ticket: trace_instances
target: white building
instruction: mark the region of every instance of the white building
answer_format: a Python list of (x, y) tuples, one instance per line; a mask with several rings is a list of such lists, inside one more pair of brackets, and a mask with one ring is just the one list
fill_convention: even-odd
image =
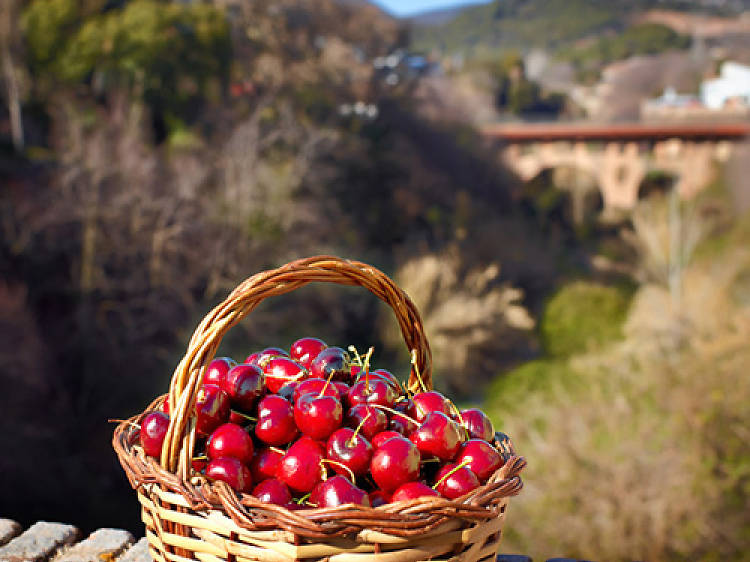
[(728, 61), (721, 65), (719, 78), (704, 81), (701, 85), (700, 94), (701, 102), (708, 108), (717, 110), (723, 108), (728, 101), (737, 101), (741, 104), (746, 106), (750, 105), (750, 67), (736, 62)]

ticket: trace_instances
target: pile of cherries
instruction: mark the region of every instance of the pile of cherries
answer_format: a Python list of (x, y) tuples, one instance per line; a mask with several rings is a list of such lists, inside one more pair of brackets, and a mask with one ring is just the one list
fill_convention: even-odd
[[(263, 502), (281, 505), (291, 509), (336, 506), (349, 503), (375, 507), (387, 503), (429, 496), (457, 499), (484, 483), (505, 462), (491, 442), (495, 433), (490, 419), (479, 409), (458, 410), (444, 395), (435, 391), (408, 392), (393, 374), (384, 369), (370, 370), (369, 363), (372, 348), (363, 360), (353, 347), (354, 361), (343, 348), (330, 347), (317, 338), (306, 337), (294, 342), (289, 352), (273, 347), (250, 355), (241, 365), (228, 358), (215, 358), (207, 368), (195, 405), (197, 442), (192, 467), (210, 480), (222, 480), (240, 493), (250, 493)], [(159, 458), (169, 422), (169, 405), (166, 399), (160, 411), (150, 412), (142, 421), (139, 440), (146, 454)]]

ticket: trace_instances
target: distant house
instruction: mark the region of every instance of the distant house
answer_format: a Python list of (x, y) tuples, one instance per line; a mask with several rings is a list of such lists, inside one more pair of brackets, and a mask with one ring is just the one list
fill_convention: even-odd
[(738, 104), (746, 107), (750, 105), (750, 67), (733, 61), (727, 61), (721, 65), (719, 78), (704, 81), (701, 85), (700, 96), (702, 102), (707, 108), (718, 110), (729, 104)]

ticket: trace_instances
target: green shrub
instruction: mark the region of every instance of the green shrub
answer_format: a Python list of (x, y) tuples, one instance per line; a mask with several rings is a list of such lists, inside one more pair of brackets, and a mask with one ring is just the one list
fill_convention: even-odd
[(629, 300), (629, 293), (623, 289), (580, 281), (565, 286), (554, 295), (547, 304), (540, 325), (542, 340), (548, 353), (554, 356), (568, 356), (574, 353), (598, 346), (621, 337), (621, 330), (627, 311)]

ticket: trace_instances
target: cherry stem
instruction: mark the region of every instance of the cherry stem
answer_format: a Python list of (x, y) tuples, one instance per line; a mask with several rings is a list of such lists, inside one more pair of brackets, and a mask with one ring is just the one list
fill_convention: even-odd
[(320, 463), (326, 463), (335, 465), (343, 468), (347, 471), (350, 476), (351, 482), (354, 483), (356, 479), (356, 476), (350, 468), (344, 464), (330, 459), (322, 459)]
[(424, 382), (421, 376), (417, 362), (417, 350), (413, 349), (411, 353), (411, 363), (413, 366), (414, 371), (420, 385), (424, 393), (428, 391)]
[(245, 418), (251, 421), (258, 421), (256, 420), (258, 419), (253, 417), (233, 409), (233, 410), (230, 411), (235, 414)]
[(130, 420), (116, 419), (108, 419), (108, 423), (126, 423), (140, 430), (141, 429), (141, 425), (134, 422)]
[(414, 419), (403, 413), (379, 404), (367, 404), (373, 407), (387, 411), (393, 414), (404, 418), (416, 425), (418, 428), (421, 424)]
[(459, 421), (459, 425), (464, 431), (468, 440), (471, 436), (469, 429), (464, 425), (464, 421), (460, 411), (456, 405), (450, 400), (448, 400), (449, 406), (453, 409), (457, 416)]
[(371, 413), (369, 410), (366, 417), (359, 423), (350, 439), (346, 442), (348, 447), (353, 447), (358, 434), (364, 423), (368, 420), (371, 415)]
[(363, 369), (365, 370), (365, 387), (369, 393), (369, 381), (370, 359), (374, 351), (374, 347), (371, 346), (368, 351), (365, 357)]
[(348, 345), (348, 350), (354, 354), (356, 363), (361, 367), (363, 364), (362, 359), (355, 346), (353, 345)]
[(459, 470), (467, 465), (472, 461), (466, 460), (461, 463), (452, 469), (437, 481), (431, 488), (436, 489), (441, 484), (450, 476)]
[(271, 450), (278, 453), (285, 454), (286, 451), (283, 450), (277, 447), (269, 447), (269, 450)]
[(271, 374), (265, 375), (265, 378), (281, 379), (287, 381), (293, 382), (298, 380), (306, 375), (306, 370), (302, 369), (295, 375), (291, 376), (279, 375), (275, 375)]
[(332, 371), (321, 390), (320, 395), (319, 393), (318, 398), (320, 398), (324, 395), (325, 391), (329, 385), (336, 371)]
[(292, 500), (294, 501), (299, 505), (300, 505), (304, 502), (311, 496), (311, 492), (306, 494), (297, 500)]
[(208, 457), (205, 455), (197, 455), (192, 458), (192, 460), (208, 460)]

